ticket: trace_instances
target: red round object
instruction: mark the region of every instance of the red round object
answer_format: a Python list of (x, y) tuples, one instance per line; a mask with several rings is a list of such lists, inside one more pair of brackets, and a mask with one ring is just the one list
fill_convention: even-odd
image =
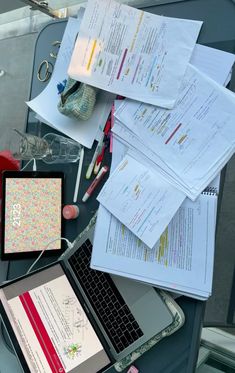
[(0, 152), (0, 199), (2, 196), (2, 172), (6, 170), (19, 170), (20, 168), (20, 162), (13, 157), (11, 152), (7, 150)]
[(63, 217), (68, 220), (72, 219), (76, 219), (78, 217), (79, 213), (79, 209), (77, 205), (65, 205), (63, 209)]

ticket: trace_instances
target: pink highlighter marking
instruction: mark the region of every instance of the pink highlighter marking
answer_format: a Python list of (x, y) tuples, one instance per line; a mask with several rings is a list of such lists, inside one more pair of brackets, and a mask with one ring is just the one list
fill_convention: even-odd
[(165, 143), (166, 144), (170, 143), (169, 142), (178, 130), (181, 126), (182, 124), (183, 123), (179, 123), (179, 124), (174, 130), (168, 138)]
[(126, 48), (124, 52), (124, 53), (120, 66), (117, 76), (117, 81), (120, 77), (120, 75), (125, 61), (128, 49)]

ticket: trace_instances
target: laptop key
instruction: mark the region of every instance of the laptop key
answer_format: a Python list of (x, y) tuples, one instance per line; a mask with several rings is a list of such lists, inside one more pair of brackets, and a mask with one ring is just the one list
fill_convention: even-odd
[(110, 329), (111, 331), (112, 326), (112, 322), (108, 321), (107, 321), (106, 325), (108, 329)]
[(125, 314), (125, 313), (122, 308), (119, 312), (119, 314), (122, 318)]
[(135, 321), (132, 323), (132, 325), (134, 329), (138, 329), (139, 327), (138, 323)]
[(129, 323), (127, 322), (129, 321), (127, 316), (124, 316), (123, 319), (122, 319), (125, 324)]
[(106, 290), (102, 288), (101, 293), (104, 298), (106, 294)]
[(118, 344), (120, 340), (118, 336), (115, 336), (114, 339), (115, 343)]
[(102, 308), (98, 309), (99, 314), (102, 316), (104, 316), (105, 312), (106, 311)]
[(123, 335), (120, 337), (120, 340), (125, 347), (126, 347), (127, 341), (126, 337)]
[(139, 327), (136, 332), (137, 332), (138, 337), (144, 336), (143, 335), (143, 333), (141, 329)]
[(124, 347), (122, 343), (121, 342), (117, 343), (117, 347), (116, 345), (117, 349), (116, 347), (117, 352), (120, 352), (124, 350)]
[(113, 293), (111, 289), (109, 287), (107, 290), (107, 295), (108, 293), (109, 297), (111, 297)]
[(106, 324), (108, 321), (109, 320), (107, 315), (105, 315), (103, 316), (103, 320)]
[(134, 330), (130, 332), (131, 335), (134, 340), (137, 340), (138, 339), (138, 335), (135, 330)]
[(111, 313), (109, 317), (110, 322), (114, 322), (115, 319), (112, 313)]
[(106, 312), (106, 313), (108, 317), (111, 313), (111, 310), (108, 308), (107, 307)]
[(113, 328), (118, 329), (118, 324), (115, 320), (113, 323)]
[(109, 288), (109, 284), (106, 282), (105, 281), (103, 285), (105, 289)]
[(131, 322), (135, 321), (135, 319), (133, 315), (131, 313), (129, 316), (129, 321)]
[(104, 300), (107, 304), (109, 302), (110, 298), (107, 294), (104, 298)]
[(117, 329), (116, 330), (116, 334), (119, 336), (123, 335), (123, 331), (119, 328)]
[(123, 322), (122, 324), (119, 325), (121, 326), (119, 326), (122, 331), (125, 331), (126, 330), (126, 326)]

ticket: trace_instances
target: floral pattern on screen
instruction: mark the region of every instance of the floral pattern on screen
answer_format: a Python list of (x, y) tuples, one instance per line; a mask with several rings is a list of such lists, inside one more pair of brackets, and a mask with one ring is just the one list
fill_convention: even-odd
[[(61, 179), (35, 178), (36, 179), (25, 178), (10, 178), (6, 180), (5, 227), (5, 252), (8, 253), (22, 252), (41, 251), (53, 240), (61, 237)], [(60, 248), (61, 244), (60, 239), (50, 244), (49, 250), (55, 250)]]

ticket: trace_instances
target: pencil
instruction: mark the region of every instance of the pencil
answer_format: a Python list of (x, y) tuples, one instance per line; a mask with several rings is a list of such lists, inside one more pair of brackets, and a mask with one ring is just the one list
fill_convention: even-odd
[(77, 176), (76, 181), (74, 193), (73, 202), (76, 202), (77, 200), (79, 188), (81, 176), (82, 167), (84, 158), (84, 147), (82, 147), (80, 157), (78, 168)]

